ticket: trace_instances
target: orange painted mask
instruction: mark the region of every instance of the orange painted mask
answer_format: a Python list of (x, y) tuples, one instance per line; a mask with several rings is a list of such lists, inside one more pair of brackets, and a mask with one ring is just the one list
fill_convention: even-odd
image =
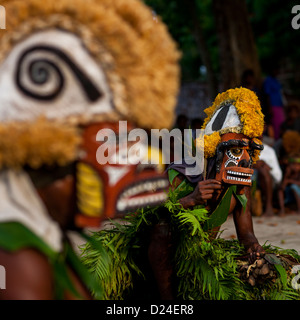
[(263, 146), (258, 139), (253, 139), (251, 140), (243, 134), (231, 133), (226, 134), (222, 135), (222, 139), (220, 144), (218, 146), (216, 152), (217, 156), (216, 161), (216, 179), (225, 183), (246, 186), (252, 186), (251, 178), (254, 171), (251, 169), (252, 165), (252, 155), (254, 150), (262, 150)]
[[(164, 169), (161, 165), (147, 165), (140, 162), (136, 164), (123, 164), (117, 163), (113, 159), (123, 157), (123, 161), (128, 155), (128, 151), (134, 143), (127, 141), (125, 145), (120, 144), (121, 138), (119, 135), (119, 122), (114, 123), (101, 123), (89, 125), (83, 129), (83, 140), (81, 151), (80, 159), (77, 164), (76, 175), (76, 185), (78, 213), (75, 218), (75, 224), (79, 227), (93, 226), (98, 227), (101, 221), (108, 218), (113, 218), (120, 217), (129, 211), (133, 212), (138, 208), (150, 205), (156, 205), (166, 200), (167, 195), (166, 190), (168, 186), (168, 181), (166, 177), (163, 173)], [(109, 137), (110, 134), (116, 137), (115, 151), (109, 153), (105, 152), (97, 154), (100, 146), (108, 141), (99, 141), (99, 131), (104, 136)], [(100, 164), (103, 158), (109, 159), (108, 163)], [(134, 128), (131, 124), (127, 124), (128, 132)], [(147, 156), (149, 152), (147, 148)]]

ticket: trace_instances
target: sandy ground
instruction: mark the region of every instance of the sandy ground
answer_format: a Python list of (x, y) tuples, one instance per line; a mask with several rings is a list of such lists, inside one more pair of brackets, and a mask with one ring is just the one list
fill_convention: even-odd
[[(264, 244), (266, 242), (275, 246), (286, 249), (296, 249), (300, 255), (300, 215), (287, 215), (284, 217), (275, 216), (271, 217), (253, 217), (253, 225), (255, 234), (260, 244)], [(236, 233), (232, 215), (230, 215), (225, 223), (221, 227), (222, 232), (221, 237), (225, 239), (236, 239)], [(77, 234), (72, 234), (71, 237), (74, 247), (75, 248), (84, 243), (84, 240), (76, 235)]]
[[(286, 249), (296, 249), (300, 255), (300, 215), (291, 215), (289, 214), (283, 217), (276, 216), (268, 217), (253, 217), (253, 224), (254, 232), (260, 244), (264, 244), (266, 241), (270, 244)], [(229, 239), (236, 238), (236, 233), (234, 224), (232, 216), (229, 216), (226, 222), (222, 225), (221, 230), (223, 230), (221, 237), (225, 239)]]

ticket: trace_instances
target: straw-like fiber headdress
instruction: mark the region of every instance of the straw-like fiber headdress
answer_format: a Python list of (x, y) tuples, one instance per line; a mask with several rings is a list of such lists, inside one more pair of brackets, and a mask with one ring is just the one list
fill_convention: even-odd
[[(114, 121), (126, 119), (143, 128), (161, 128), (168, 127), (172, 124), (178, 86), (179, 72), (178, 62), (179, 54), (163, 23), (154, 19), (150, 10), (138, 0), (43, 0), (7, 0), (2, 2), (6, 9), (7, 20), (7, 29), (0, 33), (0, 166), (15, 167), (27, 164), (37, 167), (43, 164), (65, 163), (75, 158), (80, 138), (77, 129), (78, 125), (99, 121)], [(39, 146), (48, 143), (47, 148)], [(66, 147), (64, 141), (70, 141)], [(33, 131), (38, 134), (33, 138)], [(52, 130), (57, 135), (51, 135)], [(13, 150), (12, 145), (19, 150)]]

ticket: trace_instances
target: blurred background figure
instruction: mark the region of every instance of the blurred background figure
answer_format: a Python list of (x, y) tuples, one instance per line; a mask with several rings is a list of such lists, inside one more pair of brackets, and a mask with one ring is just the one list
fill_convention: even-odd
[(282, 137), (284, 133), (288, 130), (294, 130), (300, 132), (300, 104), (299, 100), (293, 100), (289, 101), (286, 107), (285, 112), (285, 120), (281, 125), (280, 130), (280, 134)]
[(259, 97), (261, 93), (257, 85), (255, 75), (253, 70), (252, 69), (248, 69), (244, 71), (241, 78), (241, 84), (242, 86), (251, 90), (255, 92), (257, 95)]
[[(284, 215), (286, 210), (285, 206), (289, 205), (293, 212), (300, 213), (300, 133), (296, 131), (287, 131), (284, 135), (282, 140), (282, 144), (284, 149), (286, 153), (284, 161), (285, 166), (284, 171), (284, 177), (279, 189), (278, 195), (280, 208), (280, 215)], [(296, 208), (292, 205), (296, 204)]]
[(274, 144), (274, 131), (273, 127), (271, 123), (271, 113), (269, 113), (268, 106), (266, 103), (266, 98), (263, 93), (260, 85), (258, 85), (255, 75), (254, 71), (251, 69), (246, 69), (243, 73), (241, 77), (241, 84), (242, 86), (251, 90), (255, 92), (261, 102), (262, 110), (265, 116), (264, 121), (265, 119), (265, 126), (263, 136), (265, 144), (266, 143), (271, 146)]
[(261, 151), (260, 160), (254, 165), (256, 180), (256, 189), (254, 192), (252, 204), (252, 214), (258, 216), (262, 214), (265, 216), (270, 216), (274, 215), (273, 202), (273, 196), (274, 190), (276, 190), (282, 179), (282, 173), (276, 153), (274, 149), (268, 145), (264, 143), (264, 150)]
[(175, 127), (181, 130), (182, 133), (185, 131), (183, 130), (188, 128), (188, 118), (183, 114), (181, 114), (177, 116), (177, 120), (176, 121)]
[(284, 105), (282, 91), (282, 87), (280, 83), (277, 78), (279, 71), (278, 65), (273, 65), (269, 74), (264, 81), (263, 86), (263, 91), (265, 98), (264, 103), (265, 101), (265, 115), (267, 114), (271, 115), (271, 122), (274, 130), (274, 134), (275, 140), (279, 139), (280, 135), (280, 125), (284, 122), (285, 118), (284, 109)]
[(196, 131), (198, 128), (198, 130), (202, 128), (203, 122), (204, 121), (200, 118), (194, 118), (196, 119), (192, 119), (191, 124), (192, 133), (193, 139), (196, 139)]

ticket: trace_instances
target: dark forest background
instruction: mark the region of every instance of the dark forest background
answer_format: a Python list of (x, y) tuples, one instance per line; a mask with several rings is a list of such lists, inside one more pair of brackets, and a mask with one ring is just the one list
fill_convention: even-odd
[(172, 0), (167, 1), (159, 0), (144, 0), (167, 25), (171, 34), (177, 43), (182, 53), (181, 65), (182, 69), (182, 83), (196, 82), (205, 86), (208, 99), (212, 101), (218, 92), (241, 85), (241, 76), (245, 70), (250, 69), (254, 71), (257, 86), (260, 86), (265, 76), (269, 74), (274, 67), (278, 67), (279, 71), (278, 78), (282, 84), (286, 97), (300, 97), (300, 29), (296, 30), (292, 28), (291, 22), (295, 14), (291, 14), (292, 8), (300, 1), (264, 0)]

